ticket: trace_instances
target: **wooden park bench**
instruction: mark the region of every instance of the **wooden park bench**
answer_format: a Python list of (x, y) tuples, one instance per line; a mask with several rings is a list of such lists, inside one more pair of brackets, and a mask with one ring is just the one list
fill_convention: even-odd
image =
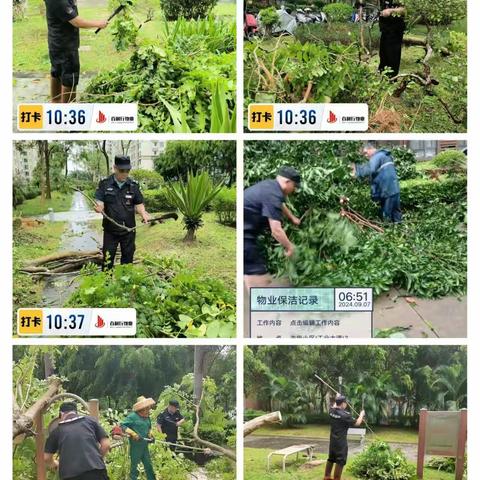
[(365, 442), (366, 434), (366, 428), (349, 428), (347, 434), (347, 438), (352, 438), (356, 440), (360, 439), (360, 443), (361, 447), (363, 447)]
[(308, 457), (309, 461), (312, 461), (313, 456), (313, 452), (315, 445), (301, 444), (303, 445), (295, 445), (288, 447), (272, 452), (268, 455), (267, 462), (267, 471), (270, 470), (270, 463), (272, 455), (278, 455), (283, 457), (282, 462), (282, 471), (285, 472), (286, 470), (286, 463), (287, 457), (291, 455), (296, 454), (296, 459), (298, 462), (298, 457), (300, 452), (306, 452)]

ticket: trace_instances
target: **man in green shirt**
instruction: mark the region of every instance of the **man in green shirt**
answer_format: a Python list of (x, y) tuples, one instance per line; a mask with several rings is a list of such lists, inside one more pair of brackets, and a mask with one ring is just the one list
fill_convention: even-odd
[(138, 464), (143, 463), (147, 480), (156, 480), (154, 470), (151, 461), (148, 445), (153, 441), (151, 421), (149, 417), (151, 409), (155, 405), (155, 401), (151, 398), (146, 398), (141, 395), (133, 406), (133, 410), (125, 419), (121, 424), (122, 430), (129, 436), (131, 469), (130, 472), (130, 480), (138, 480)]

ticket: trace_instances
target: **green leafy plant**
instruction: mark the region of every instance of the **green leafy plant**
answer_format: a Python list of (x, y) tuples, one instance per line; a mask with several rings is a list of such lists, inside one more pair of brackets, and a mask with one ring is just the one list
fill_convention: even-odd
[(387, 443), (380, 441), (376, 441), (368, 446), (365, 451), (359, 454), (353, 458), (352, 462), (348, 468), (350, 472), (358, 478), (368, 480), (413, 480), (415, 477), (415, 467), (408, 462), (404, 454), (399, 450), (393, 451)]
[(327, 15), (328, 20), (331, 22), (344, 22), (349, 21), (354, 11), (352, 6), (345, 3), (338, 2), (340, 3), (331, 3), (327, 5), (323, 8), (323, 12)]
[(173, 259), (158, 257), (152, 257), (137, 265), (121, 265), (108, 272), (99, 272), (94, 269), (85, 269), (78, 289), (69, 300), (67, 304), (82, 307), (136, 308), (137, 314), (137, 336), (149, 338), (154, 337), (183, 337), (234, 336), (236, 327), (235, 308), (235, 295), (218, 280), (202, 277), (190, 271), (180, 262)]
[(219, 0), (163, 0), (161, 3), (161, 7), (168, 21), (176, 20), (182, 17), (189, 19), (196, 19), (208, 16)]
[(434, 159), (434, 163), (438, 168), (445, 169), (453, 173), (465, 173), (467, 169), (467, 159), (466, 155), (462, 152), (458, 150), (445, 150), (437, 155)]
[(236, 188), (222, 188), (222, 189), (214, 199), (213, 198), (212, 205), (213, 209), (216, 213), (218, 222), (223, 225), (231, 226), (235, 226), (236, 222)]
[(418, 176), (418, 173), (416, 169), (416, 165), (417, 161), (414, 152), (408, 148), (394, 147), (391, 151), (394, 161), (397, 174), (400, 180), (405, 180), (414, 178)]
[(222, 187), (220, 184), (214, 185), (207, 172), (197, 173), (198, 174), (189, 173), (186, 182), (181, 181), (165, 187), (167, 199), (183, 214), (183, 220), (187, 233), (184, 239), (185, 242), (193, 242), (195, 239), (196, 232), (202, 225), (202, 215), (215, 197), (220, 191)]
[(261, 23), (265, 28), (265, 32), (267, 36), (270, 36), (275, 26), (277, 26), (279, 22), (279, 16), (275, 7), (273, 6), (260, 10), (259, 14), (259, 18)]

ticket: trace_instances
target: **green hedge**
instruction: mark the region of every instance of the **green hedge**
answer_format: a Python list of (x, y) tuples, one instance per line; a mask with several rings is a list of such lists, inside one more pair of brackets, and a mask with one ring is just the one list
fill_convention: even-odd
[(216, 214), (218, 222), (223, 225), (232, 226), (236, 226), (236, 188), (223, 188), (219, 193), (214, 199), (212, 203), (212, 207)]
[(323, 11), (327, 16), (329, 22), (342, 22), (349, 21), (354, 11), (353, 7), (345, 3), (331, 3), (324, 7)]
[(176, 211), (176, 207), (168, 200), (164, 189), (160, 189), (158, 190), (147, 190), (143, 191), (144, 202), (146, 207), (147, 211), (153, 212)]

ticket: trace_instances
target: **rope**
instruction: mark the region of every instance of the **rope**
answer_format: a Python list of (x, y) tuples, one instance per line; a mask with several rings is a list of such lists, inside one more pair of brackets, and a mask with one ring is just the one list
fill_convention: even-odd
[[(340, 392), (339, 392), (330, 385), (324, 380), (316, 374), (313, 375), (328, 388), (334, 392), (335, 394), (340, 395)], [(375, 433), (364, 418), (363, 422), (368, 430), (375, 436), (377, 435)], [(346, 401), (347, 404), (355, 415), (360, 416), (360, 415), (348, 401)]]

